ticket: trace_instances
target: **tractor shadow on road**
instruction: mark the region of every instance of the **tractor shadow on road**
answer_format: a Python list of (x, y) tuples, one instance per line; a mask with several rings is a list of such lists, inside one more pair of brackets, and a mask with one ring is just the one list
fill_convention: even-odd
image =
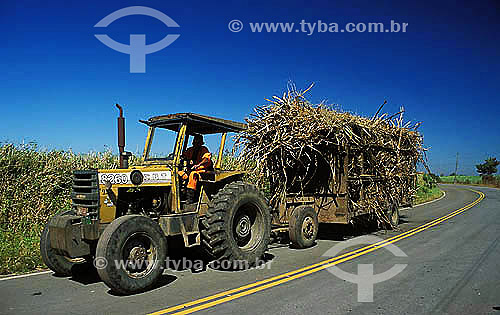
[(400, 220), (399, 224), (401, 225), (402, 224), (409, 223), (409, 219), (407, 215), (401, 214), (400, 216)]
[[(264, 268), (264, 265), (273, 260), (275, 256), (271, 254), (267, 253), (255, 262), (255, 266), (249, 267), (249, 265), (244, 263), (238, 264), (231, 264), (228, 262), (216, 262), (198, 247), (190, 248), (183, 247), (182, 239), (170, 239), (168, 245), (168, 254), (164, 265), (165, 271), (159, 280), (155, 284), (145, 292), (147, 292), (169, 285), (179, 278), (171, 273), (187, 271), (194, 274), (208, 271), (208, 269), (226, 272), (239, 272), (251, 269), (260, 268)], [(73, 276), (68, 279), (73, 281), (85, 286), (102, 282), (97, 271), (92, 265), (87, 264), (85, 265), (78, 265), (73, 268)], [(108, 289), (107, 293), (114, 296), (127, 296)], [(144, 292), (140, 292), (132, 295), (140, 294)]]
[(273, 260), (275, 256), (269, 253), (265, 253), (262, 257), (253, 262), (239, 261), (234, 262), (224, 261), (214, 261), (213, 258), (203, 251), (200, 246), (189, 248), (183, 247), (178, 240), (170, 240), (173, 242), (168, 244), (172, 249), (169, 253), (166, 264), (167, 270), (178, 271), (189, 271), (192, 273), (198, 273), (205, 272), (209, 269), (226, 272), (238, 272), (261, 267), (267, 263)]
[(322, 240), (343, 241), (351, 238), (359, 236), (372, 234), (379, 235), (399, 233), (401, 228), (403, 228), (402, 224), (408, 223), (408, 217), (405, 215), (400, 215), (400, 223), (398, 228), (394, 230), (384, 228), (380, 226), (375, 222), (359, 222), (353, 225), (351, 224), (324, 223), (320, 223), (318, 231), (317, 239)]
[(251, 269), (262, 269), (267, 263), (272, 261), (276, 257), (272, 254), (268, 253), (264, 253), (264, 255), (260, 258), (255, 261), (255, 264), (250, 267), (246, 261), (238, 261), (230, 263), (231, 262), (210, 262), (208, 265), (209, 268), (213, 270), (225, 272), (240, 272), (245, 271)]
[(342, 241), (354, 237), (369, 234), (376, 232), (380, 230), (376, 223), (361, 223), (353, 225), (351, 224), (325, 223), (320, 223), (318, 231), (317, 239), (322, 240)]
[(92, 267), (94, 266), (82, 265), (84, 266), (77, 266), (73, 267), (72, 274), (73, 272), (73, 276), (69, 278), (69, 280), (77, 282), (84, 285), (88, 285), (97, 283), (102, 281), (99, 276), (96, 269)]
[(177, 277), (173, 275), (169, 274), (163, 274), (156, 282), (152, 287), (144, 291), (139, 292), (132, 294), (122, 294), (114, 291), (110, 289), (106, 292), (109, 294), (113, 296), (120, 297), (125, 297), (137, 295), (153, 291), (154, 290), (168, 285), (177, 280)]
[[(86, 264), (84, 265), (77, 265), (73, 267), (72, 271), (73, 275), (68, 280), (73, 281), (85, 286), (103, 282), (98, 274), (96, 269), (92, 265)], [(155, 285), (146, 291), (150, 291), (168, 285), (178, 279), (176, 276), (169, 274), (163, 274), (158, 280)], [(107, 293), (114, 296), (128, 296), (113, 291), (108, 289)], [(144, 293), (140, 292), (136, 294)], [(58, 275), (54, 277), (59, 277)]]

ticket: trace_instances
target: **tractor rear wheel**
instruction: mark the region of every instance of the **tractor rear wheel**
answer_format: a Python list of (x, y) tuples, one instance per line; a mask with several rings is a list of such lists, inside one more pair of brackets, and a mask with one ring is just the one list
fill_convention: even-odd
[(126, 215), (114, 220), (104, 231), (98, 242), (96, 253), (95, 263), (99, 276), (113, 291), (124, 294), (130, 294), (144, 291), (152, 287), (161, 276), (163, 271), (167, 253), (167, 242), (163, 232), (159, 225), (154, 221), (147, 217), (138, 215)]
[(289, 220), (289, 234), (293, 247), (302, 249), (310, 247), (314, 245), (317, 235), (319, 226), (317, 214), (312, 207), (304, 205), (295, 208), (292, 213)]
[(202, 247), (212, 258), (223, 261), (244, 262), (246, 267), (254, 266), (267, 249), (270, 239), (271, 216), (269, 207), (265, 198), (256, 186), (240, 181), (227, 184), (213, 197), (213, 205), (208, 210), (200, 225), (202, 240)]

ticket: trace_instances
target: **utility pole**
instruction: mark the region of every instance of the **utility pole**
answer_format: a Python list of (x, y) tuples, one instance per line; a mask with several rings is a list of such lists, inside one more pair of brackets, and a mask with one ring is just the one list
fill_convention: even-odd
[(456, 165), (454, 179), (454, 184), (456, 184), (457, 173), (458, 169), (458, 158), (459, 154), (457, 151), (456, 160)]

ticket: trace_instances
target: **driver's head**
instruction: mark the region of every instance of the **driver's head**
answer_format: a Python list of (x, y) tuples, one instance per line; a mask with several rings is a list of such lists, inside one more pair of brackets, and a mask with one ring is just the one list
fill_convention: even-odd
[(199, 134), (195, 134), (192, 143), (193, 146), (198, 147), (204, 144), (203, 137), (203, 136)]

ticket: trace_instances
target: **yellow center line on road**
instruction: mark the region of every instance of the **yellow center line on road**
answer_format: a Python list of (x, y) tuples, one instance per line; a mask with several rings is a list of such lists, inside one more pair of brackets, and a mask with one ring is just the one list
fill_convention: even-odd
[(215, 306), (244, 296), (300, 278), (350, 260), (414, 235), (429, 228), (439, 224), (455, 216), (460, 214), (473, 207), (483, 200), (485, 196), (482, 192), (470, 189), (468, 189), (480, 195), (477, 199), (461, 208), (454, 211), (449, 214), (431, 221), (408, 231), (376, 243), (323, 261), (318, 263), (276, 276), (233, 289), (215, 294), (210, 296), (175, 306), (152, 313), (149, 315), (172, 314), (188, 314)]

